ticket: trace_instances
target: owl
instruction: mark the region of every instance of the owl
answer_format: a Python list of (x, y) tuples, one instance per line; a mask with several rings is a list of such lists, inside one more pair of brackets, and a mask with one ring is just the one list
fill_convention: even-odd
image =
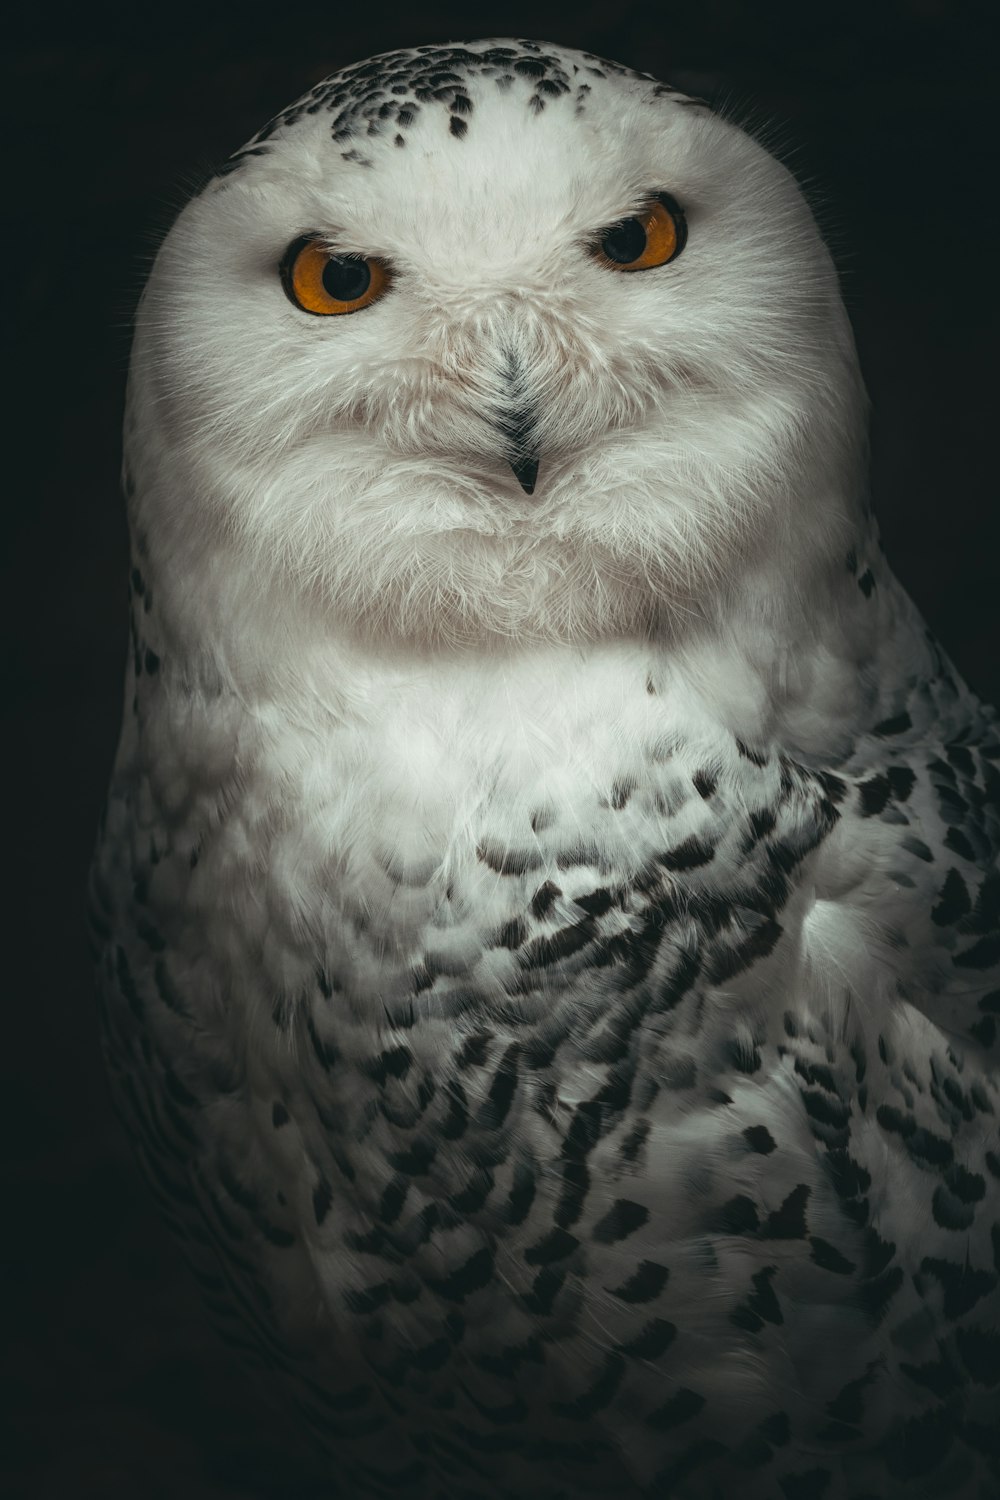
[(91, 878), (103, 1039), (115, 1099), (155, 1194), (200, 1278), (212, 1313), (297, 1405), (336, 1496), (449, 1500), (866, 1500), (920, 1495), (989, 1500), (1000, 1486), (1000, 1094), (992, 1065), (1000, 1000), (997, 720), (965, 687), (883, 559), (866, 491), (866, 398), (834, 268), (794, 179), (759, 144), (696, 98), (594, 55), (530, 41), (487, 40), (391, 52), (335, 73), (266, 125), (185, 208), (160, 249), (137, 314), (126, 422), (132, 629), (123, 730)]

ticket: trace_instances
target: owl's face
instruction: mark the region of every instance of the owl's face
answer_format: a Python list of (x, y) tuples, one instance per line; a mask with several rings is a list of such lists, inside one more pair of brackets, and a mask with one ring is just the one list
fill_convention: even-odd
[(747, 136), (677, 92), (584, 54), (517, 41), (391, 54), (333, 76), (266, 129), (182, 214), (161, 250), (141, 308), (133, 367), (134, 467), (140, 470), (141, 525), (168, 549), (196, 529), (261, 588), (299, 596), (335, 629), (424, 640), (582, 638), (625, 630), (668, 629), (705, 610), (778, 545), (788, 565), (820, 548), (859, 485), (863, 398), (833, 268), (791, 176)]

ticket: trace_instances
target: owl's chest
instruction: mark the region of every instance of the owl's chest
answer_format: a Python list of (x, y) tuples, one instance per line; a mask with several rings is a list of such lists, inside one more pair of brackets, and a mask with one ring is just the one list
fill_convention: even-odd
[(680, 905), (710, 887), (718, 900), (736, 883), (758, 911), (774, 906), (764, 848), (753, 849), (752, 820), (775, 825), (789, 797), (776, 757), (748, 756), (731, 736), (690, 737), (643, 691), (643, 700), (567, 725), (512, 715), (504, 725), (495, 704), (464, 716), (399, 713), (323, 736), (286, 730), (260, 743), (234, 795), (226, 786), (200, 826), (175, 832), (178, 856), (186, 840), (198, 854), (185, 877), (184, 905), (204, 913), (229, 961), (240, 960), (248, 984), (268, 986), (270, 996), (301, 994), (321, 971), (325, 984), (360, 1001), (375, 990), (391, 1009), (418, 996), (463, 988), (494, 997), (524, 986), (525, 965), (542, 964), (554, 976), (572, 972), (574, 955), (594, 940), (626, 939), (641, 923), (652, 892), (670, 892)]
[[(122, 918), (136, 983), (159, 998), (158, 975), (166, 974), (198, 1030), (179, 1050), (208, 1049), (210, 1066), (194, 1091), (212, 1088), (216, 1058), (238, 1069), (254, 1099), (320, 1097), (332, 1130), (364, 1140), (359, 1213), (386, 1188), (385, 1168), (436, 1086), (442, 1142), (449, 1141), (451, 1097), (441, 1081), (459, 1079), (470, 1115), (489, 1117), (493, 1075), (509, 1052), (531, 1059), (515, 1101), (522, 1136), (542, 1158), (558, 1150), (560, 1112), (576, 1108), (581, 1090), (634, 1054), (637, 1078), (695, 1079), (709, 1021), (733, 1038), (743, 995), (754, 1003), (762, 970), (794, 961), (796, 931), (809, 898), (803, 869), (837, 817), (814, 782), (724, 733), (699, 737), (682, 729), (643, 686), (638, 705), (560, 736), (513, 717), (505, 733), (490, 733), (487, 715), (456, 722), (390, 715), (369, 727), (303, 736), (281, 726), (240, 751), (216, 794), (167, 798), (162, 764), (151, 768), (133, 799), (132, 839), (141, 906)], [(448, 1146), (439, 1144), (434, 1165), (444, 1192), (454, 1175)], [(699, 997), (721, 985), (730, 999), (706, 1010)], [(176, 1026), (175, 1011), (153, 1006), (166, 1028)], [(138, 829), (145, 808), (155, 820), (148, 832)]]

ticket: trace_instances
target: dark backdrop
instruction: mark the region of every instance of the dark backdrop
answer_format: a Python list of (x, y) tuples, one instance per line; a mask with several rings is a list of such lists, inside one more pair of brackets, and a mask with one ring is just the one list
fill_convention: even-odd
[(936, 0), (686, 0), (671, 4), (584, 0), (571, 12), (550, 1), (427, 5), (244, 1), (228, 6), (136, 0), (113, 9), (26, 0), (6, 22), (6, 96), (13, 108), (3, 153), (6, 271), (5, 323), (17, 327), (16, 355), (7, 357), (16, 417), (3, 453), (16, 481), (4, 495), (5, 725), (10, 930), (4, 940), (2, 1099), (5, 1384), (0, 1409), (11, 1430), (0, 1444), (0, 1493), (46, 1500), (298, 1496), (288, 1452), (246, 1379), (204, 1330), (194, 1292), (137, 1179), (107, 1102), (99, 1061), (81, 901), (86, 864), (116, 734), (125, 639), (125, 533), (118, 489), (119, 433), (132, 304), (156, 240), (191, 187), (277, 109), (336, 66), (397, 45), (484, 35), (528, 35), (587, 47), (727, 103), (757, 124), (807, 186), (836, 254), (874, 408), (874, 490), (890, 558), (974, 687), (1000, 699), (995, 590), (998, 527), (990, 468), (998, 441), (993, 346), (987, 324), (996, 265), (996, 161), (988, 9)]

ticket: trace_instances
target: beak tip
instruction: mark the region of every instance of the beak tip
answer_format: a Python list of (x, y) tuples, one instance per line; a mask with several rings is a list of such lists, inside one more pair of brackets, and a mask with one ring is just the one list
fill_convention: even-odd
[(534, 491), (540, 461), (535, 457), (520, 457), (516, 459), (509, 460), (510, 466), (525, 494), (531, 495)]

